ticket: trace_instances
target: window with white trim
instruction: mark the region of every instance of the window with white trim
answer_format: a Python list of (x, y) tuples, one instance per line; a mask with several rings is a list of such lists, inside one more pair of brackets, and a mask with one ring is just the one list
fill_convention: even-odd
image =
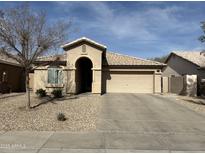
[(48, 70), (48, 84), (62, 84), (63, 82), (63, 75), (62, 68), (58, 67), (49, 67)]

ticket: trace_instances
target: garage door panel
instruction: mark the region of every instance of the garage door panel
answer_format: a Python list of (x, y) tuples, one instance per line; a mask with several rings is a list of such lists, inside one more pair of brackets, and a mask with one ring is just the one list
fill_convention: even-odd
[(106, 76), (109, 77), (106, 81), (106, 92), (121, 93), (153, 93), (153, 74), (149, 72), (111, 72), (107, 72)]

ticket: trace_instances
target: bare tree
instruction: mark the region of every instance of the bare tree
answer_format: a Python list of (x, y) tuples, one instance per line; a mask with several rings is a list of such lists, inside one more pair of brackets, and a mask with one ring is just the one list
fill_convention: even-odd
[(1, 52), (14, 59), (24, 68), (25, 72), (26, 79), (25, 83), (26, 87), (26, 91), (28, 96), (28, 100), (26, 105), (27, 109), (31, 109), (30, 100), (29, 77), (29, 73), (32, 69), (32, 67), (38, 56), (44, 55), (46, 53), (59, 46), (64, 40), (67, 31), (70, 26), (70, 22), (61, 22), (59, 21), (55, 23), (49, 24), (46, 16), (45, 12), (33, 12), (30, 7), (28, 3), (23, 3), (22, 5), (14, 8), (1, 11), (0, 16), (0, 46)]

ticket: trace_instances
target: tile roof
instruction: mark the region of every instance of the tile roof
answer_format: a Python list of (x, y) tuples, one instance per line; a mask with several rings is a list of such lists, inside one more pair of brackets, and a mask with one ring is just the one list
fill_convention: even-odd
[(111, 52), (107, 52), (106, 55), (106, 57), (108, 65), (125, 65), (129, 66), (140, 65), (144, 65), (148, 66), (152, 65), (156, 65), (161, 66), (166, 64), (164, 64), (156, 61), (148, 60), (136, 57), (125, 55), (120, 54)]
[(184, 52), (177, 51), (173, 51), (172, 53), (182, 58), (195, 64), (199, 66), (200, 67), (205, 67), (205, 53), (198, 51), (182, 51)]
[(14, 65), (19, 65), (17, 66), (21, 65), (14, 59), (9, 57), (5, 54), (1, 52), (0, 53), (0, 63), (2, 63)]
[[(126, 66), (143, 65), (150, 66), (152, 65), (157, 66), (155, 65), (160, 66), (166, 65), (165, 64), (158, 62), (144, 59), (130, 56), (119, 54), (111, 52), (106, 52), (106, 58), (104, 62), (103, 60), (103, 65), (128, 65)], [(68, 55), (64, 54), (63, 54), (61, 55), (47, 56), (39, 57), (37, 61), (52, 61), (56, 59), (58, 56), (60, 59), (60, 61), (66, 61), (66, 56)]]

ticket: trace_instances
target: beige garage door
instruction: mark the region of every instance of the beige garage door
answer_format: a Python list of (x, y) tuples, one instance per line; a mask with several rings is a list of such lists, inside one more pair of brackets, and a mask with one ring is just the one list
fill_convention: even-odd
[(153, 79), (153, 73), (151, 72), (103, 72), (105, 73), (106, 83), (106, 92), (115, 93), (153, 93), (153, 84), (154, 86)]

